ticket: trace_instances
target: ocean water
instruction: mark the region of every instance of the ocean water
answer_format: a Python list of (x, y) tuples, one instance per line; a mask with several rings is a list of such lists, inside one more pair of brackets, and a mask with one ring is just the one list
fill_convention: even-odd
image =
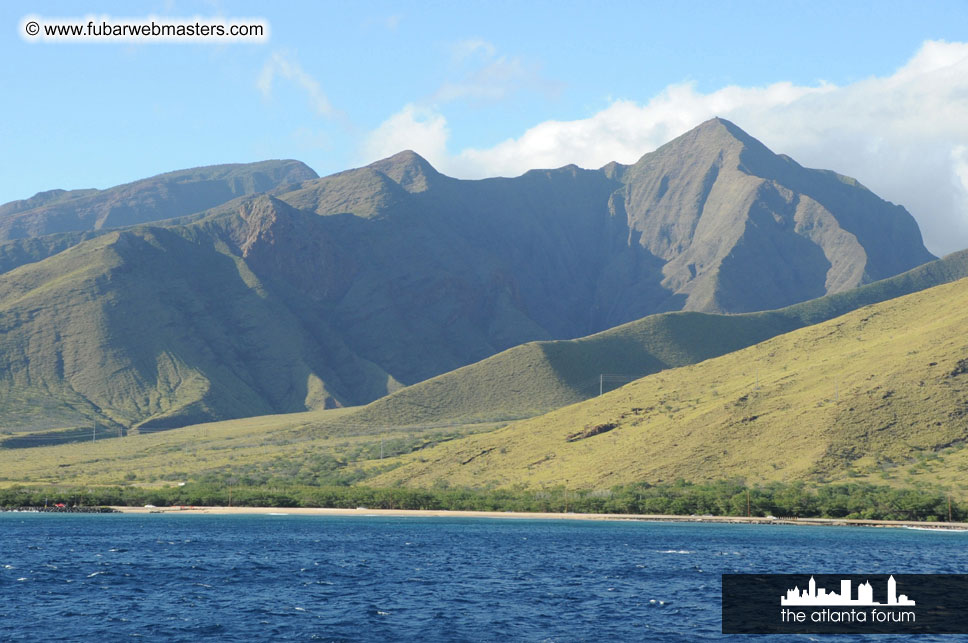
[[(720, 573), (965, 573), (968, 569), (968, 534), (896, 529), (469, 518), (155, 515), (67, 515), (0, 513), (0, 639), (7, 641), (211, 641), (665, 641), (726, 639), (720, 632)], [(851, 637), (786, 636), (776, 640), (844, 640)], [(886, 641), (896, 637), (872, 636), (869, 640)]]

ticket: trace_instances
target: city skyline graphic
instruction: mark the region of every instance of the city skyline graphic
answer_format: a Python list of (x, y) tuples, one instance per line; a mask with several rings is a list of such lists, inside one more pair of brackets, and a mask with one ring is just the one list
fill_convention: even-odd
[(876, 602), (873, 597), (874, 591), (869, 581), (857, 585), (857, 598), (852, 597), (852, 582), (848, 579), (842, 579), (840, 585), (840, 592), (829, 592), (824, 588), (818, 588), (815, 579), (811, 575), (807, 588), (801, 589), (797, 586), (787, 590), (786, 595), (780, 597), (781, 606), (828, 606), (832, 605), (861, 606), (915, 606), (915, 601), (904, 594), (898, 595), (896, 581), (892, 574), (887, 581), (887, 602)]

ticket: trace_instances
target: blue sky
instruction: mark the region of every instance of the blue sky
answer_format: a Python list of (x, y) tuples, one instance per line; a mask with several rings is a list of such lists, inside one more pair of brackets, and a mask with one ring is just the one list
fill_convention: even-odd
[[(3, 100), (0, 136), (5, 151), (0, 169), (0, 203), (52, 188), (106, 187), (181, 167), (297, 157), (323, 175), (372, 161), (405, 148), (416, 149), (445, 173), (466, 178), (519, 174), (530, 167), (575, 164), (596, 168), (613, 159), (628, 163), (714, 114), (729, 118), (776, 151), (787, 153), (806, 165), (853, 175), (883, 197), (904, 205), (918, 218), (930, 250), (940, 254), (968, 246), (968, 2), (953, 2), (418, 2), (171, 2), (5, 2), (0, 8)], [(27, 42), (20, 33), (24, 16), (78, 19), (86, 16), (262, 18), (272, 30), (265, 43), (167, 44)]]

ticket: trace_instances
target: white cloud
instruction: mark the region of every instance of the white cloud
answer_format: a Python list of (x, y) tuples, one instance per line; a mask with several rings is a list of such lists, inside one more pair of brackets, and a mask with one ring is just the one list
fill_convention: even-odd
[(413, 105), (408, 105), (402, 110), (385, 121), (375, 130), (369, 134), (364, 142), (363, 151), (366, 158), (373, 160), (384, 158), (404, 150), (413, 150), (438, 168), (448, 166), (446, 147), (449, 132), (445, 117), (432, 111)]
[(273, 84), (277, 76), (293, 83), (305, 92), (313, 110), (320, 116), (334, 116), (334, 110), (320, 84), (297, 63), (291, 60), (286, 54), (277, 51), (273, 53), (263, 66), (256, 84), (258, 89), (267, 100), (271, 98)]
[(426, 102), (431, 105), (459, 101), (479, 103), (500, 101), (521, 90), (539, 91), (548, 94), (555, 94), (560, 85), (542, 77), (539, 66), (515, 56), (499, 55), (497, 47), (486, 40), (475, 38), (461, 41), (451, 47), (451, 69), (452, 79), (444, 83)]
[(458, 42), (452, 46), (452, 59), (455, 64), (459, 64), (471, 58), (479, 56), (486, 59), (495, 56), (497, 51), (496, 47), (492, 43), (480, 38), (470, 38)]
[(497, 173), (515, 175), (536, 167), (556, 167), (569, 163), (575, 163), (584, 167), (600, 167), (611, 161), (633, 163), (645, 153), (687, 131), (712, 116), (729, 114), (746, 105), (756, 105), (765, 110), (780, 108), (808, 95), (829, 92), (830, 88), (826, 85), (815, 88), (797, 88), (788, 83), (780, 83), (764, 88), (746, 89), (729, 86), (712, 94), (697, 94), (689, 84), (671, 86), (643, 106), (630, 101), (617, 101), (588, 119), (573, 121), (549, 121), (530, 128), (520, 138), (508, 140), (488, 149), (465, 149), (455, 160), (456, 166), (467, 175), (482, 176)]
[[(968, 43), (926, 42), (908, 63), (889, 76), (868, 78), (843, 87), (822, 83), (810, 87), (781, 82), (764, 87), (726, 87), (710, 93), (701, 93), (691, 84), (672, 85), (643, 105), (619, 99), (589, 118), (571, 121), (544, 121), (518, 136), (484, 149), (469, 148), (451, 154), (446, 151), (447, 121), (442, 113), (424, 110), (420, 122), (408, 123), (405, 110), (385, 122), (380, 128), (424, 133), (433, 143), (434, 164), (442, 171), (463, 178), (518, 175), (529, 169), (555, 167), (571, 163), (594, 169), (614, 160), (627, 164), (714, 115), (730, 119), (776, 152), (788, 154), (806, 166), (830, 169), (855, 177), (882, 197), (905, 206), (919, 222), (929, 250), (941, 254), (968, 247)], [(466, 50), (487, 52), (483, 43)]]
[(448, 102), (456, 100), (487, 101), (498, 101), (526, 85), (528, 80), (537, 75), (533, 70), (527, 68), (520, 59), (501, 56), (481, 68), (473, 71), (459, 81), (446, 83), (431, 97), (431, 102)]

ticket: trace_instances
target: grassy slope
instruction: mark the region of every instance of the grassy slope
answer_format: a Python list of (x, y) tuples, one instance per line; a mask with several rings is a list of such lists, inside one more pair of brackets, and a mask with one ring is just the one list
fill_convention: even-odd
[[(499, 429), (483, 425), (469, 430), (482, 432), (381, 462), (375, 459), (381, 442), (407, 436), (417, 447), (388, 447), (388, 455), (451, 438), (455, 431), (424, 426), (382, 427), (363, 416), (366, 407), (229, 421), (98, 442), (24, 450), (0, 450), (0, 468), (6, 481), (118, 483), (134, 471), (137, 482), (176, 481), (222, 471), (276, 473), (311, 470), (320, 457), (343, 458), (349, 468), (366, 467), (375, 475), (367, 484), (425, 486), (446, 483), (463, 485), (603, 487), (633, 481), (711, 480), (738, 477), (751, 481), (804, 479), (835, 480), (850, 478), (909, 485), (919, 482), (937, 482), (964, 489), (968, 460), (964, 419), (968, 416), (968, 341), (962, 332), (968, 319), (968, 280), (962, 280), (857, 311), (703, 363), (658, 373), (597, 398)], [(569, 437), (611, 423), (615, 428), (570, 442)]]
[(306, 416), (313, 416), (318, 423), (322, 416), (337, 417), (345, 411), (337, 410), (286, 415), (283, 420), (276, 416), (252, 418), (197, 425), (178, 431), (165, 431), (90, 442), (33, 448), (28, 451), (17, 449), (0, 449), (0, 470), (7, 481), (24, 481), (58, 483), (123, 483), (128, 472), (135, 472), (139, 481), (165, 480), (173, 482), (184, 480), (189, 474), (227, 466), (240, 466), (267, 459), (270, 448), (274, 457), (292, 456), (306, 449), (306, 443), (291, 432), (304, 424)]
[[(601, 487), (636, 481), (711, 480), (737, 476), (748, 480), (835, 479), (853, 475), (898, 475), (955, 481), (968, 467), (964, 446), (968, 411), (968, 339), (963, 332), (968, 322), (968, 280), (962, 280), (857, 311), (706, 362), (649, 376), (609, 394), (492, 432), (452, 442), (403, 458), (404, 465), (374, 479), (373, 484), (424, 486), (439, 484)], [(611, 423), (615, 428), (591, 437), (568, 442), (568, 437)]]
[(167, 230), (147, 228), (104, 235), (41, 262), (22, 266), (0, 278), (0, 425), (7, 429), (89, 425), (94, 419), (116, 429), (118, 424), (130, 427), (147, 419), (155, 426), (180, 426), (214, 413), (237, 416), (269, 413), (329, 394), (306, 361), (314, 358), (297, 322), (263, 293), (257, 279), (229, 254), (190, 239)]
[[(367, 466), (375, 476), (368, 484), (424, 486), (446, 483), (477, 486), (546, 485), (597, 488), (633, 481), (713, 480), (722, 478), (834, 480), (852, 478), (909, 485), (916, 482), (937, 482), (964, 489), (968, 450), (963, 448), (968, 407), (968, 341), (962, 332), (968, 317), (968, 280), (962, 280), (854, 312), (703, 363), (658, 373), (600, 397), (499, 429), (483, 425), (460, 430), (483, 432), (382, 462), (374, 459), (383, 440), (389, 456), (454, 436), (453, 428), (382, 426), (366, 416), (367, 407), (237, 420), (89, 443), (21, 450), (0, 450), (0, 470), (7, 481), (118, 483), (133, 473), (137, 483), (185, 480), (214, 472), (286, 472), (311, 470), (320, 457), (342, 458), (350, 469)], [(614, 429), (569, 442), (567, 438), (613, 422)], [(390, 444), (405, 435), (411, 445)]]
[(582, 339), (526, 343), (484, 360), (397, 391), (360, 409), (359, 420), (386, 425), (450, 421), (485, 421), (528, 418), (599, 394), (600, 375), (605, 374), (604, 385), (606, 392), (630, 380), (667, 369), (691, 364), (744, 348), (792, 330), (825, 321), (861, 307), (904, 295), (968, 276), (968, 251), (959, 252), (893, 277), (847, 292), (831, 295), (775, 311), (737, 315), (676, 312), (650, 316)]
[[(91, 426), (96, 421), (115, 431), (122, 427), (178, 427), (212, 419), (241, 417), (357, 403), (384, 395), (391, 384), (386, 373), (349, 350), (323, 319), (305, 319), (299, 298), (285, 300), (268, 288), (241, 257), (237, 246), (259, 223), (256, 212), (249, 223), (238, 214), (236, 203), (195, 222), (169, 227), (142, 226), (103, 234), (38, 262), (26, 263), (0, 276), (0, 439), (6, 433)], [(313, 214), (293, 213), (294, 224), (321, 219)]]
[(494, 425), (466, 426), (457, 428), (419, 426), (382, 429), (357, 422), (354, 417), (355, 409), (332, 409), (328, 410), (231, 420), (196, 425), (173, 431), (133, 434), (120, 438), (101, 439), (108, 432), (98, 433), (99, 440), (22, 449), (0, 449), (0, 486), (24, 482), (56, 484), (170, 484), (215, 474), (227, 480), (274, 479), (291, 482), (302, 476), (313, 477), (324, 467), (332, 474), (332, 460), (341, 462), (334, 470), (353, 477), (363, 464), (380, 467), (379, 454), (383, 449), (388, 457), (475, 431), (494, 430)]
[[(403, 390), (367, 406), (347, 410), (260, 417), (184, 428), (166, 437), (152, 435), (31, 450), (0, 450), (0, 469), (9, 480), (64, 479), (107, 482), (122, 480), (128, 471), (137, 471), (139, 478), (180, 479), (185, 475), (239, 465), (267, 467), (279, 457), (290, 458), (307, 453), (337, 453), (348, 444), (371, 444), (373, 440), (411, 434), (422, 435), (436, 427), (533, 415), (580, 400), (597, 391), (599, 371), (632, 373), (644, 366), (658, 369), (696, 361), (782, 331), (786, 327), (800, 325), (834, 315), (846, 309), (954, 278), (965, 271), (967, 253), (959, 253), (892, 279), (776, 312), (729, 316), (682, 313), (655, 316), (580, 340), (529, 344)], [(77, 291), (76, 281), (92, 278), (85, 271), (56, 267), (65, 274), (61, 297)], [(36, 411), (50, 391), (45, 388), (21, 403), (23, 412)], [(98, 244), (115, 245), (117, 233), (72, 251), (97, 254)], [(3, 397), (4, 407), (15, 413), (18, 400), (8, 394)], [(60, 256), (77, 268), (87, 265), (83, 257)], [(91, 302), (80, 301), (76, 307), (79, 315), (97, 313), (86, 308)], [(111, 273), (109, 265), (94, 265), (92, 275)], [(939, 463), (931, 459), (916, 471), (923, 475)], [(67, 419), (59, 425), (51, 413), (52, 426), (73, 426)], [(568, 484), (585, 484), (585, 477), (573, 477)], [(605, 435), (575, 444), (613, 439)], [(23, 274), (49, 267), (38, 263)], [(147, 230), (134, 235), (138, 239), (151, 236)], [(108, 427), (101, 427), (99, 437), (110, 434)], [(48, 282), (44, 275), (38, 275), (37, 284)], [(29, 289), (22, 297), (27, 302), (33, 294)], [(188, 404), (200, 397), (190, 394)], [(79, 409), (87, 402), (78, 397)], [(90, 360), (80, 354), (80, 364)], [(947, 468), (938, 475), (951, 475)], [(340, 446), (330, 438), (341, 438)], [(465, 481), (481, 482), (472, 476)]]

